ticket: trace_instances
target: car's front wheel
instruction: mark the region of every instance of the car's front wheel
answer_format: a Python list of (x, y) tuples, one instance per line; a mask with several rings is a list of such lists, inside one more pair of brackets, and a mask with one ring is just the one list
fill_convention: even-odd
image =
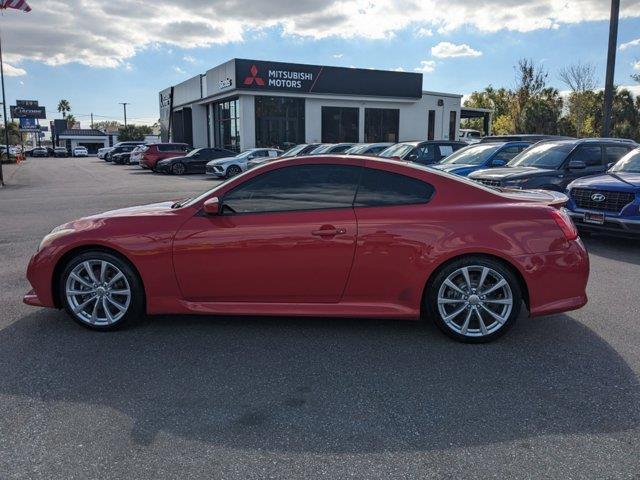
[(444, 333), (456, 340), (471, 343), (488, 342), (504, 334), (515, 322), (521, 309), (522, 295), (519, 283), (512, 271), (500, 261), (483, 257), (467, 257), (449, 263), (439, 271), (429, 285), (429, 289), (426, 293), (425, 306), (429, 316)]
[(137, 274), (128, 263), (117, 256), (104, 252), (94, 251), (80, 254), (67, 263), (61, 275), (60, 288), (60, 297), (66, 310), (75, 321), (86, 327), (98, 330), (111, 330), (119, 327), (127, 321), (144, 313), (144, 290)]
[(227, 178), (230, 178), (238, 175), (242, 172), (239, 166), (235, 165), (232, 165), (228, 167), (226, 174)]

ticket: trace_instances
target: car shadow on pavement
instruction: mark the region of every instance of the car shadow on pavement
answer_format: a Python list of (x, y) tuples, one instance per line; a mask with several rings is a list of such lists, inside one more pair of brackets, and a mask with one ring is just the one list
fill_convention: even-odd
[(640, 243), (637, 239), (631, 238), (622, 238), (595, 234), (587, 237), (583, 237), (583, 241), (589, 253), (595, 255), (622, 262), (640, 265)]
[(640, 422), (640, 385), (625, 361), (597, 335), (567, 315), (531, 320), (522, 317), (507, 336), (489, 345), (465, 345), (448, 340), (431, 325), (414, 322), (367, 320), (166, 316), (144, 319), (118, 333), (94, 333), (74, 324), (61, 312), (42, 310), (23, 317), (0, 332), (0, 393), (48, 402), (69, 402), (113, 408), (132, 418), (131, 443), (149, 446), (160, 431), (228, 448), (321, 453), (354, 453), (435, 450), (506, 442), (556, 434), (608, 433), (636, 428)]

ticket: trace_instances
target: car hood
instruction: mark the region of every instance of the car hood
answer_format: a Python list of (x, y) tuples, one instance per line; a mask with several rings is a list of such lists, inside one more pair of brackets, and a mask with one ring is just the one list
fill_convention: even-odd
[(229, 162), (230, 162), (236, 159), (236, 157), (222, 157), (224, 158), (215, 159), (208, 162), (207, 165), (216, 165), (223, 164)]
[(601, 189), (613, 188), (618, 189), (631, 190), (635, 191), (640, 189), (640, 173), (633, 173), (617, 172), (585, 177), (576, 180), (570, 184), (570, 187), (589, 187)]
[(528, 178), (547, 175), (554, 171), (550, 170), (533, 167), (503, 167), (497, 168), (483, 169), (475, 172), (470, 175), (469, 178), (476, 179), (493, 179), (498, 180), (505, 179)]
[(166, 212), (171, 209), (171, 205), (175, 202), (171, 201), (157, 203), (123, 208), (104, 212), (83, 218), (78, 221), (89, 220), (93, 220), (117, 217), (135, 217), (153, 215)]

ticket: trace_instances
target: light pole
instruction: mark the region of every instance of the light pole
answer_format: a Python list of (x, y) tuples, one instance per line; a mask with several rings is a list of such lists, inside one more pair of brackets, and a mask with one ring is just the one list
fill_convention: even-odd
[(613, 99), (614, 78), (616, 54), (617, 45), (618, 27), (620, 0), (611, 0), (611, 10), (609, 35), (606, 74), (604, 96), (603, 120), (602, 137), (609, 137), (611, 124), (611, 115)]
[(121, 105), (123, 105), (124, 115), (124, 126), (126, 129), (127, 125), (127, 119), (126, 106), (130, 103), (126, 102), (120, 102)]

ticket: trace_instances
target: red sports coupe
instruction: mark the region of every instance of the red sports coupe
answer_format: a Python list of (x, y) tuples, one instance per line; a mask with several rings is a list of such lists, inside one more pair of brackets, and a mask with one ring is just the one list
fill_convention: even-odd
[(430, 318), (448, 335), (460, 341), (479, 342), (495, 339), (513, 325), (524, 301), (532, 317), (580, 308), (588, 301), (585, 292), (589, 270), (588, 256), (574, 226), (561, 207), (567, 198), (557, 192), (500, 190), (411, 163), (350, 156), (298, 157), (271, 162), (226, 181), (196, 198), (122, 209), (76, 220), (58, 227), (45, 237), (28, 265), (27, 276), (33, 288), (23, 299), (29, 305), (65, 308), (74, 320), (85, 326), (102, 330), (112, 329), (143, 314), (301, 315), (347, 317)]

